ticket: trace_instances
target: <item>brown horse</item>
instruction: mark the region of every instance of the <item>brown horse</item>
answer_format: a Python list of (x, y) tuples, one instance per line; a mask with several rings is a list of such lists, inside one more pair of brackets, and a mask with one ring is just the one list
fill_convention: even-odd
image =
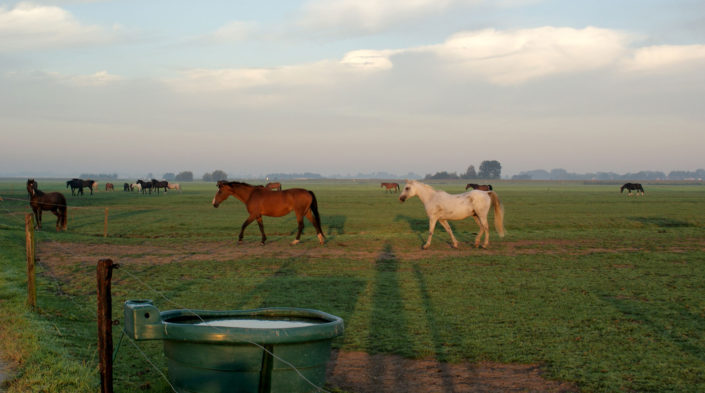
[(494, 188), (490, 185), (482, 185), (471, 183), (470, 183), (466, 185), (466, 190), (470, 188), (475, 189), (473, 190), (492, 191), (493, 189)]
[(242, 241), (245, 228), (253, 221), (257, 220), (261, 234), (261, 244), (265, 245), (266, 237), (263, 227), (262, 216), (281, 217), (289, 214), (292, 210), (295, 212), (298, 225), (298, 231), (295, 239), (291, 244), (297, 244), (304, 227), (303, 220), (304, 216), (315, 226), (320, 244), (324, 244), (325, 237), (322, 232), (316, 198), (313, 192), (304, 189), (296, 188), (276, 192), (261, 186), (254, 186), (246, 183), (218, 181), (218, 189), (211, 204), (216, 208), (226, 199), (232, 195), (241, 201), (245, 203), (249, 216), (242, 225), (238, 240)]
[(391, 183), (382, 182), (381, 184), (381, 188), (385, 188), (385, 191), (394, 192), (398, 192), (400, 189), (400, 187), (398, 183)]
[(265, 185), (265, 189), (266, 188), (273, 191), (280, 191), (282, 190), (282, 186), (280, 182), (270, 182)]
[(105, 190), (108, 191), (114, 191), (114, 184), (112, 183), (106, 183), (105, 186)]
[(50, 210), (53, 214), (57, 216), (56, 231), (66, 230), (67, 226), (67, 206), (65, 197), (60, 193), (57, 192), (45, 193), (37, 189), (37, 182), (33, 179), (27, 179), (27, 188), (30, 198), (30, 205), (34, 214), (36, 223), (35, 227), (41, 230), (42, 212), (44, 210)]

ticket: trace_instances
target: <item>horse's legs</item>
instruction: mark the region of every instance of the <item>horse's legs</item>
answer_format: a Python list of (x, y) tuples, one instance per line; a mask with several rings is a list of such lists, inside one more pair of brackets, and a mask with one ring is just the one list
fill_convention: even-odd
[(264, 230), (262, 217), (260, 216), (256, 218), (261, 234), (261, 243), (262, 247), (264, 245), (266, 240), (266, 236)]
[(458, 248), (458, 243), (455, 237), (447, 220), (439, 220), (440, 223), (446, 231), (450, 236), (452, 241), (452, 247), (454, 248)]
[(436, 224), (437, 220), (436, 218), (429, 218), (429, 235), (427, 241), (423, 246), (424, 247), (421, 248), (426, 249), (430, 246), (432, 238)]
[(253, 221), (256, 219), (250, 215), (244, 222), (241, 227), (241, 231), (239, 234), (238, 238), (238, 242), (242, 242), (243, 237), (245, 228)]
[(475, 239), (474, 246), (479, 249), (482, 235), (484, 231), (484, 229), (482, 223), (476, 213), (472, 216), (479, 228), (479, 229), (478, 233)]
[(42, 211), (42, 209), (40, 208), (33, 209), (33, 210), (35, 217), (36, 222), (35, 227), (37, 229), (41, 229)]
[(476, 217), (476, 221), (480, 227), (480, 231), (476, 239), (475, 246), (480, 247), (479, 242), (480, 244), (480, 237), (484, 231), (485, 239), (481, 247), (483, 248), (487, 248), (489, 241), (490, 232), (489, 229), (489, 225), (487, 219), (487, 215), (485, 215), (481, 217)]
[[(322, 229), (320, 226), (320, 224), (316, 222), (310, 209), (306, 214), (306, 218), (312, 223), (317, 232), (317, 236), (319, 240), (320, 244), (324, 244), (325, 241)], [(303, 228), (303, 224), (302, 222), (302, 226)]]
[(51, 211), (57, 217), (56, 228), (57, 232), (61, 230), (62, 222), (62, 215), (59, 208), (58, 207), (54, 207)]
[(300, 237), (304, 228), (303, 218), (301, 215), (297, 214), (297, 223), (298, 227), (297, 230), (297, 234), (295, 240), (291, 242), (291, 246), (299, 243), (300, 241)]

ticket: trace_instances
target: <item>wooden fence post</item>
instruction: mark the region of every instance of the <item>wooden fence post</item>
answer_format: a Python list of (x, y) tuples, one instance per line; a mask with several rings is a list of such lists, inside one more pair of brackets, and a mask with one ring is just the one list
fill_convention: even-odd
[(119, 267), (110, 259), (102, 259), (98, 262), (97, 271), (97, 306), (99, 364), (101, 379), (101, 393), (113, 393), (113, 366), (112, 362), (113, 352), (112, 329), (112, 306), (111, 283), (112, 269)]
[(104, 228), (104, 237), (107, 237), (108, 225), (108, 208), (105, 208)]
[(35, 269), (35, 242), (33, 218), (31, 213), (26, 213), (25, 218), (26, 246), (27, 268), (27, 304), (32, 310), (36, 310), (37, 297), (36, 292)]

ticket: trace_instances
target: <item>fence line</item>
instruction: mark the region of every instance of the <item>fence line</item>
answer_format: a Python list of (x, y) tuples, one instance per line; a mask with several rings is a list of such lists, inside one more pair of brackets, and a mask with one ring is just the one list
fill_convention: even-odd
[[(178, 308), (182, 309), (204, 322), (207, 321), (195, 311), (182, 305), (171, 299), (136, 275), (129, 271), (123, 263), (120, 270), (151, 291), (167, 302), (174, 305)], [(283, 358), (275, 354), (260, 344), (247, 340), (241, 340), (242, 343), (249, 344), (255, 346), (293, 370), (300, 378), (320, 392), (331, 393), (322, 387), (315, 384), (306, 377), (295, 365)], [(60, 292), (68, 297), (70, 301), (80, 308), (85, 310), (85, 306), (81, 305), (74, 300), (72, 296), (68, 294), (61, 289), (60, 280), (56, 277), (47, 269), (41, 269), (48, 274), (48, 276)], [(176, 391), (173, 386), (161, 370), (149, 360), (147, 356), (129, 336), (129, 340), (138, 350), (147, 361), (166, 381), (175, 393)], [(46, 240), (54, 244), (54, 246), (62, 250), (70, 256), (71, 251), (59, 242), (50, 237), (46, 237)], [(0, 205), (3, 205), (3, 209), (7, 211), (9, 216), (14, 218), (12, 213), (2, 204), (3, 200), (12, 200), (28, 202), (28, 199), (5, 198), (5, 199), (0, 198)], [(172, 259), (171, 262), (177, 262), (191, 257), (191, 254), (187, 254)], [(225, 329), (217, 326), (212, 326), (216, 331), (227, 332)], [(98, 320), (97, 311), (91, 310), (91, 314)], [(127, 257), (125, 261), (134, 261), (134, 259)], [(215, 247), (207, 251), (213, 251), (217, 248)], [(177, 210), (175, 209), (158, 209), (161, 210)], [(91, 357), (94, 358), (97, 348)], [(37, 260), (37, 265), (41, 266)]]

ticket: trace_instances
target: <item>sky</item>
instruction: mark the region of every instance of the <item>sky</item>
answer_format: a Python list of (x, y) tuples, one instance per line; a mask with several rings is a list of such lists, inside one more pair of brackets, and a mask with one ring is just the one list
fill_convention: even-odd
[(441, 171), (462, 173), (488, 159), (501, 162), (503, 177), (529, 170), (561, 168), (573, 173), (693, 170), (705, 167), (705, 1), (699, 0), (308, 0), (304, 1), (54, 0), (23, 2), (0, 0), (0, 176), (40, 176), (73, 177), (85, 173), (116, 173), (125, 178), (192, 171), (196, 177), (219, 168), (233, 178), (279, 173), (315, 172), (327, 176), (376, 172), (429, 174)]

